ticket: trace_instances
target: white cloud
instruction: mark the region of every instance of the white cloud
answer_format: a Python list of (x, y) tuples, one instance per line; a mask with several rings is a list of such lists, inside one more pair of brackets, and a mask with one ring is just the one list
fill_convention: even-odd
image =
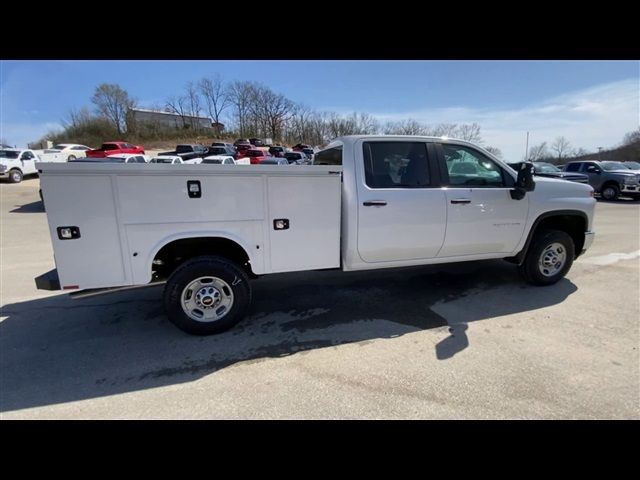
[(2, 122), (0, 125), (0, 137), (10, 145), (19, 147), (26, 147), (29, 142), (33, 142), (38, 140), (48, 132), (54, 130), (62, 130), (62, 125), (56, 122), (32, 123), (8, 123)]
[(515, 109), (474, 109), (460, 106), (393, 113), (373, 114), (382, 121), (412, 118), (427, 124), (476, 122), (482, 126), (482, 134), (485, 144), (500, 148), (506, 159), (518, 160), (522, 158), (525, 149), (526, 131), (530, 132), (529, 146), (546, 141), (550, 143), (558, 136), (565, 136), (575, 148), (582, 147), (595, 152), (599, 146), (606, 147), (614, 146), (620, 142), (625, 133), (635, 129), (640, 125), (640, 88), (639, 79), (635, 78), (601, 85), (551, 98), (543, 102)]

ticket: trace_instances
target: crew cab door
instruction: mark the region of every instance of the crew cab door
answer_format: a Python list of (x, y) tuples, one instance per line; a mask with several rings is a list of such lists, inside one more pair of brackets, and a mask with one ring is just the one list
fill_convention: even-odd
[(37, 170), (35, 166), (35, 162), (37, 159), (34, 153), (30, 151), (25, 151), (20, 154), (21, 168), (24, 174), (29, 174), (36, 173)]
[(357, 249), (362, 260), (371, 263), (426, 259), (436, 257), (443, 244), (446, 224), (446, 213), (445, 192), (440, 188), (434, 146), (423, 141), (397, 139), (389, 140), (356, 141), (355, 148), (356, 182), (357, 186), (358, 232)]
[(510, 191), (514, 186), (515, 180), (507, 170), (475, 148), (451, 143), (441, 143), (436, 147), (439, 154), (440, 168), (443, 173), (443, 182), (446, 187), (447, 225), (444, 243), (438, 257), (447, 257), (482, 254), (501, 253), (510, 254), (515, 250), (523, 234), (528, 213), (529, 195), (518, 201), (511, 198)]

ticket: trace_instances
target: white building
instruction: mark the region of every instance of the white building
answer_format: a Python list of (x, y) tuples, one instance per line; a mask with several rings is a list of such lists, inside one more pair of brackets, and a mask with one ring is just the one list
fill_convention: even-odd
[(189, 128), (212, 129), (212, 122), (210, 118), (206, 117), (200, 117), (185, 115), (181, 115), (176, 113), (153, 110), (138, 108), (134, 108), (129, 110), (133, 117), (133, 120), (138, 124), (148, 124), (159, 125), (171, 128)]

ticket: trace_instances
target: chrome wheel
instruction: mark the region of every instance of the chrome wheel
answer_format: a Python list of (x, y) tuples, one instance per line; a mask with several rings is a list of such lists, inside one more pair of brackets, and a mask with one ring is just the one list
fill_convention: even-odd
[(181, 296), (181, 306), (185, 313), (192, 319), (201, 322), (212, 322), (222, 319), (231, 309), (234, 302), (233, 292), (229, 285), (223, 280), (217, 277), (200, 277), (187, 285), (183, 290)]
[(602, 194), (603, 198), (607, 200), (611, 200), (615, 198), (616, 196), (616, 189), (610, 186), (605, 188), (602, 192)]
[(17, 183), (21, 182), (22, 178), (22, 173), (16, 170), (14, 170), (10, 172), (10, 176), (12, 183)]
[(549, 277), (556, 275), (562, 268), (565, 264), (567, 256), (566, 254), (566, 250), (563, 244), (555, 242), (545, 247), (540, 256), (539, 261), (539, 270), (544, 276)]

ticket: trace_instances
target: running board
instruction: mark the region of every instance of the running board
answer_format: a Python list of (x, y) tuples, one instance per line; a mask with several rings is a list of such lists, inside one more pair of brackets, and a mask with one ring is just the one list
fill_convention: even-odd
[(69, 293), (69, 297), (73, 299), (78, 299), (91, 297), (100, 295), (122, 291), (132, 290), (157, 286), (162, 285), (166, 283), (166, 281), (161, 281), (157, 282), (154, 282), (147, 284), (129, 286), (113, 287), (90, 289), (81, 290), (76, 292)]

